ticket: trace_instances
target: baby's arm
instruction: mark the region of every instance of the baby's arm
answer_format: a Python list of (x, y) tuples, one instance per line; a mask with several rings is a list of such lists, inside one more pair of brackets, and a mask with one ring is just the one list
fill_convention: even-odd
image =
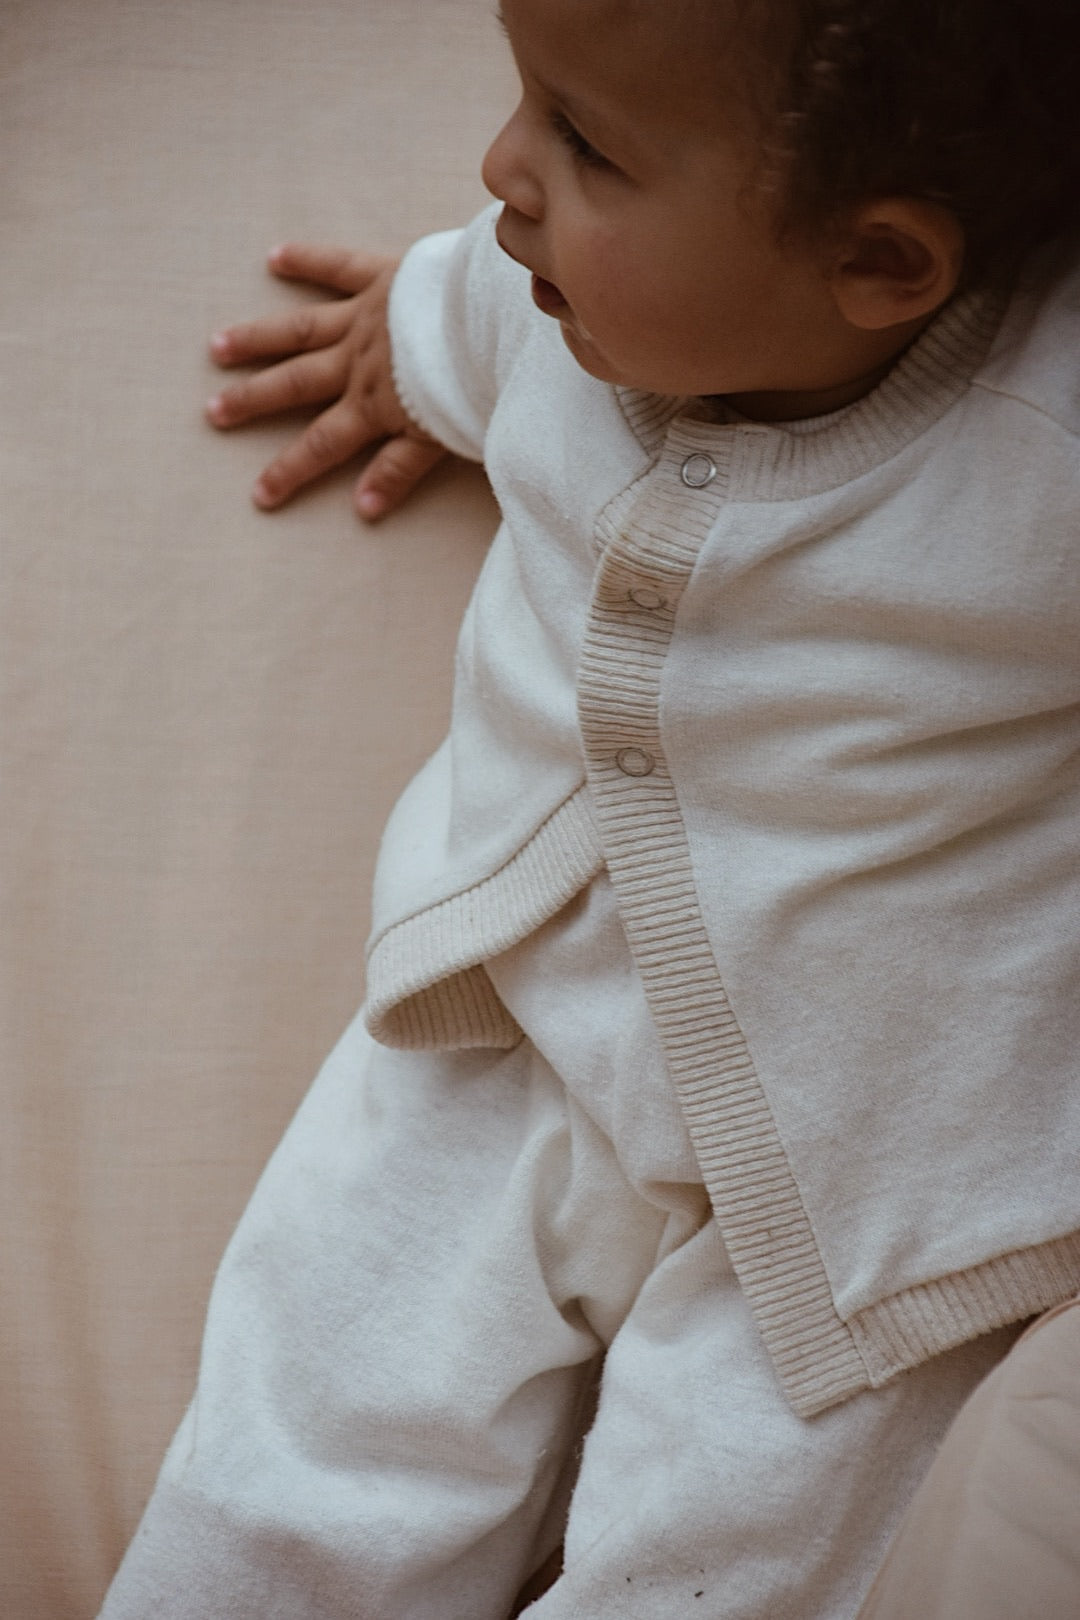
[(230, 428), (289, 408), (327, 406), (263, 471), (252, 492), (256, 504), (267, 511), (283, 505), (302, 486), (379, 440), (385, 440), (361, 473), (353, 495), (358, 513), (371, 521), (401, 504), (419, 480), (447, 452), (409, 418), (402, 406), (393, 379), (387, 317), (389, 291), (398, 261), (330, 246), (288, 244), (271, 252), (269, 263), (274, 274), (332, 290), (344, 296), (224, 329), (211, 340), (211, 355), (223, 368), (266, 360), (277, 362), (224, 389), (207, 404), (207, 417), (217, 427)]

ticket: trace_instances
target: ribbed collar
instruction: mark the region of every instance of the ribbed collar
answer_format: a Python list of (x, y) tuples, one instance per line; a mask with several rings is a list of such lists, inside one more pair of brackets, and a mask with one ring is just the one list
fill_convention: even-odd
[(835, 413), (791, 424), (755, 423), (735, 416), (717, 422), (715, 401), (660, 396), (629, 388), (616, 389), (623, 412), (636, 437), (651, 457), (659, 455), (670, 432), (680, 443), (705, 450), (723, 438), (730, 454), (734, 483), (729, 496), (752, 500), (791, 499), (831, 488), (864, 474), (897, 454), (938, 421), (965, 394), (993, 344), (1008, 303), (1008, 294), (982, 291), (962, 295), (949, 304), (867, 397)]

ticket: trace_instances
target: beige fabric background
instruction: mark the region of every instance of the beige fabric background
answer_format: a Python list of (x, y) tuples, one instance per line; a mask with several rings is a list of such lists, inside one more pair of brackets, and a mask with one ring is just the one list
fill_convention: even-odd
[(1080, 1299), (1042, 1316), (965, 1404), (911, 1506), (858, 1620), (1076, 1620), (1080, 1613)]
[(221, 438), (200, 419), (215, 377), (204, 343), (215, 326), (290, 300), (262, 269), (265, 250), (288, 235), (399, 249), (420, 233), (467, 220), (485, 198), (476, 172), (487, 138), (512, 102), (511, 69), (485, 0), (5, 0), (0, 3), (0, 868), (0, 1613), (4, 1620), (88, 1620), (127, 1541), (193, 1380), (205, 1296), (219, 1253), (263, 1162), (321, 1059), (360, 1000), (370, 867), (387, 807), (443, 729), (456, 624), (495, 515), (480, 473), (458, 466), (441, 473), (401, 516), (367, 532), (352, 518), (345, 475), (269, 519), (248, 506), (248, 486), (289, 427), (280, 423)]

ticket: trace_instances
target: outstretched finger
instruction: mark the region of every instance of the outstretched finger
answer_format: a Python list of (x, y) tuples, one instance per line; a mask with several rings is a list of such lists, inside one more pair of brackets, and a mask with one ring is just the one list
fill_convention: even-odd
[(259, 418), (289, 410), (324, 404), (341, 395), (346, 377), (345, 363), (339, 351), (330, 349), (296, 357), (230, 384), (207, 403), (206, 414), (212, 425), (221, 428), (231, 428)]
[(371, 460), (358, 481), (354, 497), (358, 513), (367, 521), (375, 521), (401, 505), (416, 485), (447, 453), (443, 447), (431, 440), (402, 435), (388, 440)]
[(268, 257), (269, 266), (276, 275), (291, 280), (300, 280), (348, 294), (362, 292), (378, 274), (397, 262), (389, 255), (360, 252), (331, 244), (303, 243), (284, 243), (272, 250)]
[(262, 510), (272, 510), (284, 504), (298, 489), (351, 458), (369, 444), (374, 435), (365, 417), (347, 400), (340, 400), (337, 404), (321, 414), (264, 469), (252, 491), (252, 499)]
[(210, 343), (211, 356), (220, 365), (226, 367), (294, 355), (331, 346), (345, 335), (351, 321), (351, 311), (346, 302), (304, 305), (225, 328), (215, 334)]

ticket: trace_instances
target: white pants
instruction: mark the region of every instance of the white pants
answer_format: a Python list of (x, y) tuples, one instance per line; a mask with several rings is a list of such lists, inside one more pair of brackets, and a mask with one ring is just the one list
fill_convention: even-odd
[(101, 1613), (115, 1620), (505, 1620), (518, 1587), (565, 1533), (565, 1574), (528, 1612), (536, 1620), (843, 1620), (854, 1616), (893, 1528), (958, 1406), (1014, 1338), (992, 1335), (806, 1422), (785, 1406), (713, 1220), (605, 880), (601, 879), (538, 934), (490, 966), (498, 991), (530, 1037), (511, 1053), (403, 1054), (375, 1046), (356, 1022), (327, 1063), (264, 1175), (226, 1255), (211, 1300), (197, 1397), (171, 1448), (146, 1515)]

